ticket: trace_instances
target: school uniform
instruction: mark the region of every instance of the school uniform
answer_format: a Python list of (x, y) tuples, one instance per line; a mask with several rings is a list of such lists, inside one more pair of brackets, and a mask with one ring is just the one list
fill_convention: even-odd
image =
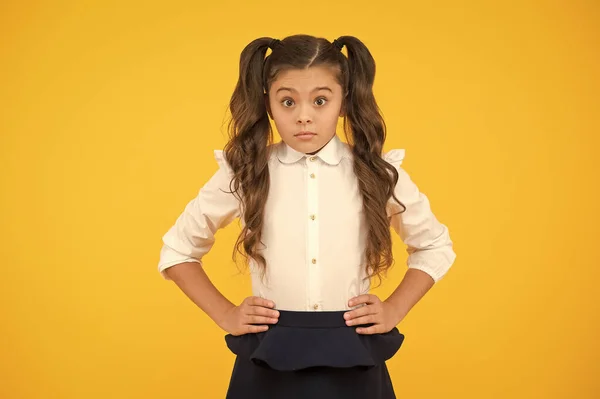
[[(253, 295), (272, 300), (280, 314), (278, 323), (262, 333), (225, 337), (229, 349), (237, 355), (227, 395), (229, 399), (246, 398), (337, 398), (386, 399), (395, 397), (385, 362), (401, 347), (404, 337), (396, 328), (386, 334), (362, 335), (355, 332), (356, 326), (347, 327), (343, 318), (350, 298), (368, 293), (371, 284), (365, 279), (364, 254), (367, 232), (358, 182), (353, 169), (353, 157), (350, 147), (336, 136), (315, 155), (300, 154), (282, 141), (269, 147), (270, 190), (266, 200), (262, 236), (262, 254), (267, 262), (266, 277), (261, 279), (256, 263), (250, 259), (250, 267)], [(202, 257), (212, 248), (216, 231), (241, 217), (240, 203), (230, 191), (231, 171), (222, 151), (214, 151), (220, 168), (203, 187), (164, 236), (158, 269), (166, 280), (165, 269), (183, 262), (202, 262)], [(399, 178), (394, 194), (406, 207), (405, 213), (393, 199), (388, 202), (387, 213), (392, 214), (391, 225), (407, 246), (408, 254), (407, 265), (430, 275), (436, 283), (448, 272), (456, 257), (447, 227), (438, 221), (432, 211), (428, 200), (401, 166), (406, 152), (399, 149), (386, 153), (383, 158), (398, 170)]]

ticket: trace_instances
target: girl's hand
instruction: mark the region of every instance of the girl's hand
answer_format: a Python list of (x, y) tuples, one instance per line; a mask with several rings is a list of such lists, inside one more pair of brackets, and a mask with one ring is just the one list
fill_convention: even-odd
[(277, 323), (279, 315), (278, 311), (271, 309), (275, 306), (273, 302), (263, 298), (252, 296), (244, 299), (242, 303), (238, 306), (233, 307), (229, 310), (225, 314), (220, 325), (225, 331), (232, 335), (236, 336), (251, 333), (256, 333), (263, 332), (268, 330), (268, 326), (263, 324), (273, 324)]
[(354, 307), (363, 303), (367, 305), (347, 312), (344, 315), (347, 325), (351, 326), (353, 325), (370, 324), (375, 323), (371, 326), (358, 328), (355, 330), (360, 334), (372, 334), (385, 333), (391, 331), (400, 321), (395, 308), (392, 304), (381, 300), (375, 295), (367, 294), (352, 298), (348, 303), (350, 307)]

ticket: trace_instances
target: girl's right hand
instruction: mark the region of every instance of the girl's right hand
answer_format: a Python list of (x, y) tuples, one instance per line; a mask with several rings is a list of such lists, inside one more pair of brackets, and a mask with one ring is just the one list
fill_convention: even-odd
[(238, 306), (233, 307), (227, 311), (222, 320), (221, 327), (230, 334), (236, 336), (251, 333), (256, 333), (263, 332), (268, 330), (268, 324), (274, 324), (278, 322), (279, 312), (273, 309), (274, 303), (266, 299), (254, 296), (244, 298), (242, 303)]

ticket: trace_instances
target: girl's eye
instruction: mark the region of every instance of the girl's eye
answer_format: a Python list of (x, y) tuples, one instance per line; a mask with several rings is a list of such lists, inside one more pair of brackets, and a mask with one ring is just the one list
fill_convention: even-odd
[[(315, 104), (318, 106), (322, 106), (326, 104), (328, 100), (326, 98), (322, 97), (315, 100)], [(294, 101), (291, 99), (286, 99), (281, 102), (281, 104), (285, 107), (290, 107), (294, 105)]]

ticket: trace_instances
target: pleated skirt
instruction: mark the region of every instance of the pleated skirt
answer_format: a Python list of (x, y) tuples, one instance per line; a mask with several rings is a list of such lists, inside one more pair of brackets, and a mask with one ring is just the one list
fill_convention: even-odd
[(227, 346), (236, 356), (226, 398), (231, 399), (390, 399), (396, 398), (390, 376), (385, 362), (397, 352), (403, 343), (404, 335), (395, 328), (388, 333), (369, 335), (358, 334), (355, 330), (356, 326), (348, 327), (343, 317), (345, 311), (325, 312), (280, 311), (278, 323), (270, 326), (267, 332), (237, 336), (229, 334), (225, 336)]

